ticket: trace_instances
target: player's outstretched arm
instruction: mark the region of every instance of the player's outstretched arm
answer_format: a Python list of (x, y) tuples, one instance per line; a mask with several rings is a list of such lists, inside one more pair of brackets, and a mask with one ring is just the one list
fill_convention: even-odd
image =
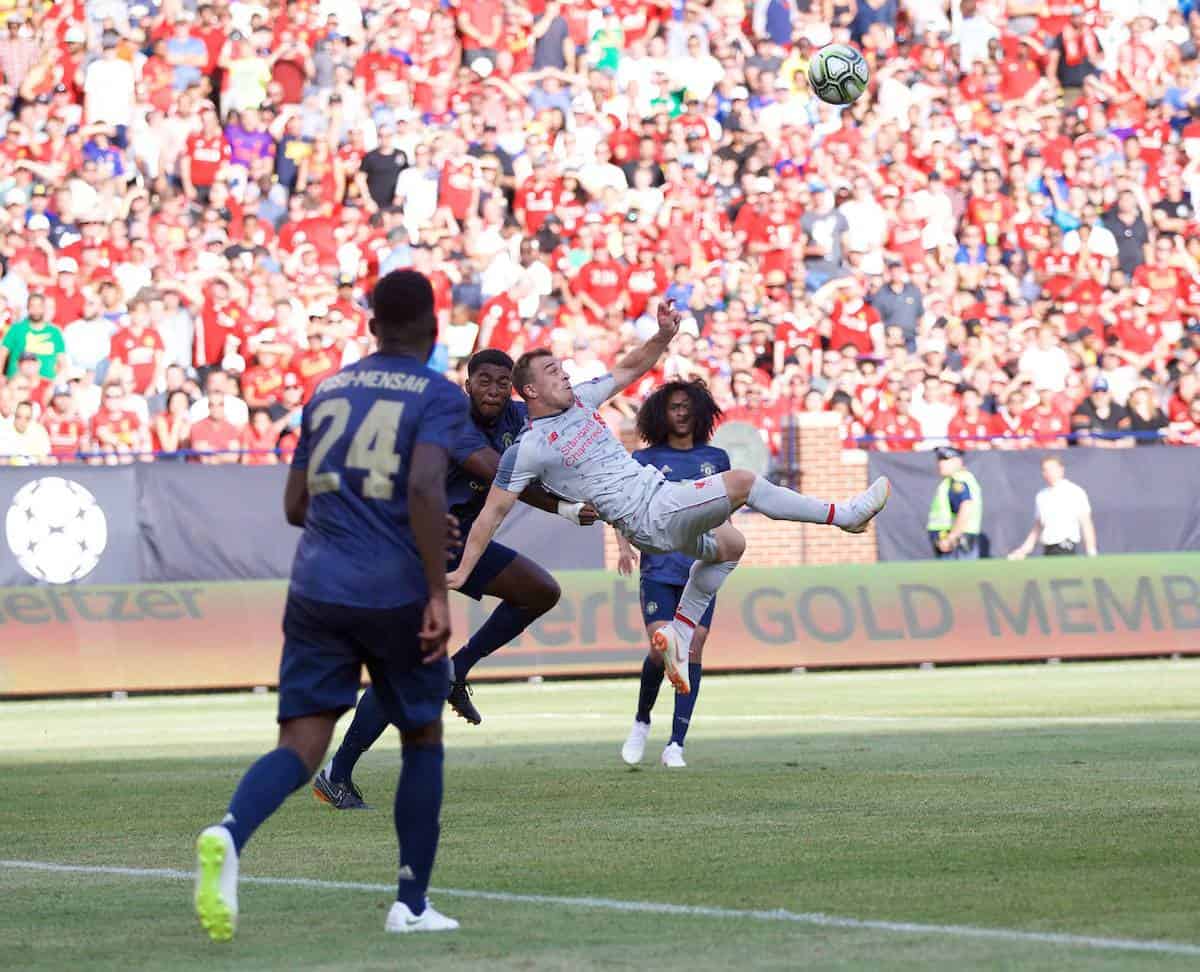
[(465, 583), (501, 524), (518, 499), (518, 494), (494, 485), (489, 493), (483, 509), (477, 518), (468, 536), (459, 567), (445, 578), (445, 585), (451, 589), (459, 589)]
[(407, 496), (410, 524), (423, 567), (429, 592), (429, 599), (422, 624), (421, 639), (426, 662), (435, 661), (445, 654), (450, 631), (446, 579), (444, 574), (447, 539), (446, 503), (445, 486), (449, 452), (443, 447), (432, 443), (418, 442), (413, 449)]
[(658, 332), (643, 344), (627, 353), (613, 368), (611, 374), (613, 385), (609, 397), (614, 397), (635, 381), (639, 379), (657, 363), (678, 331), (682, 315), (674, 306), (674, 302), (664, 299), (659, 304), (657, 312)]

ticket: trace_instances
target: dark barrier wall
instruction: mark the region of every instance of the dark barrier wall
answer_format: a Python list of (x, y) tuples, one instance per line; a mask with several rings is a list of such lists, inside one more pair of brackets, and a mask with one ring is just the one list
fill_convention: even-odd
[[(1093, 558), (1040, 558), (1019, 563), (993, 561), (736, 570), (720, 593), (704, 658), (707, 670), (813, 667), (1200, 653), (1200, 554), (1177, 553)], [(237, 687), (276, 684), (280, 646), (279, 624), (286, 585), (281, 580), (124, 586), (78, 585), (0, 589), (0, 695), (14, 696), (71, 692)], [(556, 609), (473, 671), (474, 678), (633, 672), (639, 669), (646, 650), (635, 581), (601, 570), (558, 572), (564, 596)], [(455, 642), (477, 627), (490, 605), (451, 596)]]
[[(0, 514), (4, 514), (4, 542), (0, 544), (0, 587), (62, 582), (98, 584), (195, 582), (286, 578), (300, 532), (286, 524), (281, 506), (286, 467), (227, 467), (158, 463), (118, 467), (0, 468)], [(603, 566), (603, 527), (579, 528), (561, 518), (519, 504), (497, 538), (553, 569)]]
[[(1023, 541), (1034, 521), (1034, 495), (1044, 486), (1039, 467), (1044, 456), (1054, 454), (1064, 461), (1067, 478), (1082, 486), (1090, 497), (1100, 553), (1200, 550), (1200, 448), (1146, 447), (1126, 450), (1082, 448), (1050, 453), (1038, 450), (1002, 452), (980, 451), (966, 453), (965, 465), (978, 479), (983, 490), (984, 526), (993, 558), (1005, 556)], [(876, 521), (879, 560), (930, 559), (932, 552), (925, 526), (938, 477), (933, 453), (870, 453), (869, 476), (889, 475), (893, 487), (886, 513)]]

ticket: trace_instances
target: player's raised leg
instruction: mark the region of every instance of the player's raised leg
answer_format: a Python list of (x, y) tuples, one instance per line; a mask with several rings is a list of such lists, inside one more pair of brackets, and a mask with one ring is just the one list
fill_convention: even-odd
[(834, 525), (849, 533), (862, 533), (875, 516), (884, 509), (890, 494), (890, 483), (886, 477), (879, 477), (863, 492), (842, 503), (810, 497), (787, 488), (773, 484), (763, 477), (746, 470), (734, 470), (722, 474), (731, 508), (735, 510), (744, 505), (772, 519)]
[(652, 646), (663, 653), (666, 674), (678, 693), (687, 694), (690, 690), (690, 647), (697, 627), (710, 608), (719, 588), (736, 567), (745, 550), (745, 538), (731, 523), (725, 522), (716, 528), (697, 537), (692, 549), (682, 551), (698, 558), (691, 569), (672, 622), (656, 631), (652, 637)]
[(358, 701), (353, 718), (333, 758), (313, 779), (313, 795), (319, 800), (338, 810), (369, 809), (352, 777), (354, 769), (361, 758), (385, 732), (389, 724), (373, 686), (369, 686)]
[(481, 594), (500, 598), (502, 602), (468, 641), (452, 658), (454, 673), (449, 703), (456, 713), (473, 725), (481, 724), (482, 717), (471, 699), (467, 678), (473, 667), (481, 660), (518, 637), (539, 618), (554, 608), (561, 595), (560, 587), (550, 574), (533, 561), (493, 542), (485, 552), (461, 592), (476, 598)]

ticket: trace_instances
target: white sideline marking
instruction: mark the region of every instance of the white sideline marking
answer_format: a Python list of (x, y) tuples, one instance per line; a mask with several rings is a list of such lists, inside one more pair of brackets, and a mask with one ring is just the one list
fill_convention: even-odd
[[(803, 913), (777, 909), (767, 910), (741, 909), (613, 899), (598, 897), (575, 897), (460, 889), (430, 888), (431, 893), (451, 897), (521, 904), (556, 905), (563, 907), (677, 916), (793, 923), (809, 926), (879, 931), (902, 934), (936, 936), (1054, 945), (1094, 950), (1200, 956), (1200, 945), (1166, 941), (1116, 938), (1000, 928), (863, 919), (817, 913)], [(84, 874), (190, 881), (195, 878), (193, 872), (171, 869), (61, 864), (50, 862), (19, 860), (0, 860), (0, 868), (55, 873)], [(396, 885), (297, 878), (241, 876), (241, 884), (380, 893), (392, 893)]]

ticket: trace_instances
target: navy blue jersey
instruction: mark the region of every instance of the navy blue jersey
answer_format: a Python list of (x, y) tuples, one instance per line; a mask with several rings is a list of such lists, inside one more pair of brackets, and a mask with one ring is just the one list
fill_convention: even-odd
[(409, 523), (407, 503), (408, 477), (413, 450), (419, 442), (440, 446), (450, 452), (467, 422), (467, 400), (460, 389), (413, 357), (375, 354), (362, 359), (323, 381), (303, 412), (300, 438), (292, 465), (306, 470), (310, 505), (292, 569), (291, 590), (304, 598), (355, 607), (390, 609), (428, 597), (424, 573)]
[(461, 436), (451, 451), (452, 466), (447, 481), (448, 508), (458, 519), (464, 538), (483, 507), (491, 484), (473, 480), (461, 465), (471, 455), (480, 449), (490, 447), (500, 454), (504, 453), (519, 437), (527, 421), (527, 409), (524, 403), (511, 399), (494, 423), (486, 424), (472, 412), (469, 421), (465, 423)]
[[(665, 445), (651, 447), (633, 452), (633, 458), (641, 464), (658, 468), (666, 480), (673, 482), (692, 481), (730, 470), (730, 461), (726, 451), (706, 444), (687, 450), (678, 450)], [(642, 552), (640, 562), (641, 577), (662, 583), (676, 585), (686, 584), (693, 559), (682, 553), (650, 554)]]

